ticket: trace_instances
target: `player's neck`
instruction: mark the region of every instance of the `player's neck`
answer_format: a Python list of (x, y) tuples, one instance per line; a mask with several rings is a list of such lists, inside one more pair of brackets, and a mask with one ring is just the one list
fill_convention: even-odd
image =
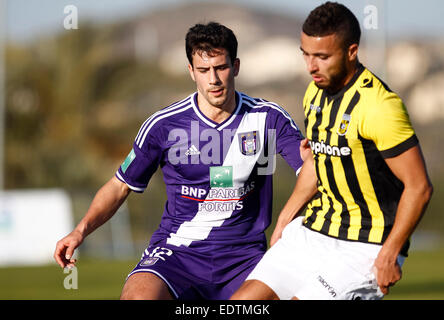
[(336, 94), (345, 88), (352, 80), (357, 72), (358, 72), (360, 63), (357, 59), (348, 69), (346, 74), (342, 80), (339, 85), (333, 88), (329, 88), (326, 90), (329, 95), (334, 95)]
[(209, 119), (217, 123), (221, 123), (230, 117), (234, 111), (236, 107), (236, 95), (235, 93), (227, 99), (226, 103), (222, 105), (218, 106), (211, 105), (208, 101), (198, 95), (197, 101), (199, 110)]
[(358, 66), (359, 64), (357, 60), (355, 63), (353, 63), (349, 70), (349, 71), (346, 78), (344, 80), (343, 87), (347, 86), (353, 78), (358, 71)]

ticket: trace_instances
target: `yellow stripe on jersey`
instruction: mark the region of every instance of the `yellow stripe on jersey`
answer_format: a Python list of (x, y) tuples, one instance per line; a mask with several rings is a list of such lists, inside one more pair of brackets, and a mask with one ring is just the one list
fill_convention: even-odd
[(386, 165), (384, 158), (398, 155), (416, 144), (417, 140), (406, 110), (400, 98), (395, 94), (381, 81), (361, 65), (358, 71), (348, 85), (335, 95), (329, 95), (312, 82), (308, 87), (303, 101), (304, 107), (306, 132), (314, 156), (316, 171), (319, 183), (317, 197), (307, 206), (305, 226), (330, 236), (342, 239), (373, 243), (383, 243), (393, 225), (397, 207), (403, 186)]
[[(349, 204), (348, 208), (344, 204), (342, 210), (349, 210), (350, 214), (350, 225), (348, 229), (348, 234), (347, 238), (353, 240), (358, 240), (359, 231), (361, 226), (361, 213), (358, 205), (351, 207), (349, 203), (353, 203), (353, 197), (348, 186), (344, 169), (339, 157), (332, 160), (333, 166), (334, 179), (339, 191), (340, 195), (344, 199), (344, 203)], [(332, 223), (328, 234), (338, 238), (339, 235), (339, 228), (341, 224), (341, 215), (342, 211), (335, 211), (332, 217)], [(349, 104), (346, 102), (351, 100), (351, 97), (344, 95), (343, 104), (341, 104), (341, 109), (337, 112), (342, 115), (345, 111), (345, 107)], [(331, 145), (338, 145), (338, 135), (332, 135), (331, 141)], [(337, 116), (334, 128), (339, 127), (343, 119)]]
[[(370, 174), (367, 166), (363, 165), (361, 166), (355, 166), (357, 178), (359, 182), (360, 187), (363, 192), (364, 199), (367, 204), (371, 217), (371, 221), (372, 227), (368, 238), (368, 242), (381, 243), (384, 229), (384, 217), (382, 212), (380, 208), (373, 188), (366, 187), (372, 185)], [(358, 144), (353, 150), (352, 155), (353, 163), (357, 164), (360, 163), (366, 163), (366, 160), (363, 148)]]

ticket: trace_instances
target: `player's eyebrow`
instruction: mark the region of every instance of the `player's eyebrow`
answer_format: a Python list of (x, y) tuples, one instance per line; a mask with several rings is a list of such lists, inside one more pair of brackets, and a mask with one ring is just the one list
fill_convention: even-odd
[(330, 53), (323, 52), (319, 52), (311, 53), (311, 54), (305, 51), (302, 47), (301, 45), (300, 47), (300, 51), (301, 49), (302, 53), (315, 56), (325, 56), (327, 57), (331, 55)]
[[(227, 63), (224, 63), (217, 65), (214, 66), (212, 67), (216, 69), (229, 67), (229, 64)], [(211, 68), (208, 66), (196, 66), (195, 68), (199, 70), (207, 70)]]

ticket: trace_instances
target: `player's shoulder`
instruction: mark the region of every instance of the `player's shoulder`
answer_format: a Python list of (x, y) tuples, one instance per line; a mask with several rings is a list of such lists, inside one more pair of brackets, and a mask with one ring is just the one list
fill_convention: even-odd
[(289, 113), (279, 104), (262, 98), (253, 98), (245, 94), (241, 94), (243, 105), (247, 104), (247, 113), (253, 113), (257, 112), (262, 113), (266, 113), (266, 122), (269, 127), (284, 126), (288, 124), (292, 127), (297, 131), (299, 131), (299, 129)]
[(401, 98), (382, 80), (376, 75), (372, 72), (369, 69), (365, 68), (358, 80), (358, 89), (361, 95), (365, 96), (365, 101), (369, 101), (369, 105), (380, 105), (384, 102), (402, 103)]
[(242, 100), (243, 104), (247, 106), (248, 112), (252, 113), (257, 112), (266, 112), (270, 116), (288, 115), (288, 113), (283, 106), (275, 102), (266, 99), (260, 98), (256, 98), (249, 96), (244, 93), (240, 93)]
[(188, 96), (184, 99), (177, 101), (150, 114), (142, 124), (137, 135), (136, 140), (142, 145), (149, 135), (150, 139), (157, 136), (160, 138), (164, 135), (164, 132), (175, 127), (178, 121), (184, 117), (184, 113), (188, 113), (192, 108), (193, 95)]
[(360, 95), (360, 114), (363, 121), (374, 123), (374, 127), (379, 127), (384, 119), (388, 117), (402, 117), (406, 112), (405, 106), (401, 98), (382, 80), (372, 72), (366, 68), (358, 80), (358, 88), (357, 89)]
[(165, 107), (161, 108), (148, 116), (144, 122), (144, 125), (159, 126), (166, 125), (169, 123), (173, 123), (179, 118), (183, 117), (183, 115), (191, 110), (193, 106), (192, 107), (194, 96), (193, 94), (183, 99), (178, 101), (177, 101)]

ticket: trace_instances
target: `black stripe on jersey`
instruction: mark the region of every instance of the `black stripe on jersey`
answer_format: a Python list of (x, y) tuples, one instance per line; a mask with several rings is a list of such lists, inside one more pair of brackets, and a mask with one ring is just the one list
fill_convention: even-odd
[[(322, 197), (320, 193), (318, 192), (320, 197), (321, 205), (320, 207), (317, 207), (311, 210), (313, 211), (309, 218), (307, 219), (306, 224), (307, 227), (311, 227), (311, 226), (316, 219), (317, 216), (317, 212), (323, 207), (322, 204)], [(310, 102), (310, 109), (307, 114), (305, 118), (305, 124), (306, 130), (307, 130), (308, 120), (310, 114), (313, 110), (311, 107), (314, 103), (320, 91), (319, 87), (313, 99)], [(321, 115), (320, 117), (321, 119), (316, 118), (316, 123), (313, 125), (312, 130), (312, 140), (315, 140), (313, 136), (313, 130), (316, 125), (316, 138), (317, 140), (318, 132), (318, 127), (320, 124), (322, 120), (322, 114), (321, 112), (316, 115)], [(317, 177), (319, 177), (319, 163), (318, 165), (319, 160), (318, 155), (314, 155), (314, 161)], [(319, 106), (323, 107), (321, 102), (325, 101), (325, 95), (321, 96), (321, 97)], [(307, 132), (307, 136), (308, 136), (308, 132)]]
[(389, 158), (395, 157), (401, 154), (411, 148), (417, 145), (419, 142), (416, 135), (414, 133), (414, 135), (403, 142), (392, 148), (383, 151), (379, 151), (384, 159)]
[(308, 107), (309, 109), (306, 116), (305, 115), (304, 125), (305, 123), (305, 128), (307, 131), (308, 120), (309, 116), (312, 111), (312, 108), (311, 107), (314, 103), (317, 97), (320, 90), (319, 87), (316, 93), (310, 102), (310, 105)]
[[(314, 141), (318, 141), (319, 133), (319, 126), (322, 122), (322, 117), (323, 113), (321, 112), (317, 112), (316, 115), (316, 120), (312, 128), (312, 136), (311, 140)], [(323, 90), (320, 100), (319, 106), (322, 108), (324, 108), (325, 101), (327, 96), (325, 90)]]
[[(314, 198), (313, 197), (312, 201), (316, 199), (317, 198), (319, 198), (321, 203), (319, 207), (312, 208), (312, 213), (308, 219), (306, 219), (305, 225), (310, 228), (315, 221), (317, 216), (317, 212), (323, 208), (322, 195), (322, 193), (318, 191)], [(315, 165), (316, 176), (319, 177), (319, 170), (318, 159), (318, 155), (313, 156), (315, 157), (314, 165)], [(319, 185), (320, 181), (318, 179), (318, 187)]]
[(359, 101), (360, 99), (360, 95), (358, 91), (356, 91), (349, 104), (345, 112), (345, 114), (351, 114), (352, 111)]
[[(341, 224), (339, 230), (338, 236), (343, 239), (346, 239), (348, 236), (348, 228), (350, 224), (350, 216), (347, 205), (343, 198), (338, 191), (337, 200), (342, 204), (343, 208), (341, 215)], [(352, 98), (344, 114), (350, 114), (359, 101), (361, 95), (356, 91), (355, 95)], [(338, 136), (338, 145), (343, 147), (343, 141), (345, 141), (345, 145), (348, 145), (344, 136)], [(344, 168), (344, 172), (346, 172), (345, 167)], [(351, 161), (351, 157), (349, 155), (350, 159)]]
[[(322, 121), (322, 112), (316, 112), (316, 120), (312, 128), (311, 129), (311, 140), (314, 141), (318, 141), (319, 139), (319, 126), (321, 125)], [(315, 155), (314, 158), (316, 173), (319, 178), (319, 155)], [(325, 98), (326, 100), (327, 95), (323, 89), (319, 105), (322, 108), (324, 108)], [(317, 214), (316, 213), (320, 210), (318, 209), (317, 211), (313, 210), (313, 212), (311, 216), (311, 223), (306, 226), (311, 226), (316, 219)], [(315, 100), (313, 98), (312, 103), (313, 104)], [(319, 89), (316, 95), (316, 97), (319, 92)], [(321, 200), (322, 202), (322, 198), (321, 196)], [(307, 116), (306, 119), (308, 118)]]
[[(371, 221), (371, 215), (369, 209), (362, 192), (357, 176), (354, 163), (350, 154), (349, 156), (341, 157), (341, 161), (344, 169), (347, 182), (350, 191), (356, 203), (359, 207), (361, 211), (361, 216), (363, 220)], [(371, 224), (367, 225), (363, 225), (361, 222), (361, 227), (359, 232), (358, 241), (368, 242), (369, 235), (371, 227)], [(345, 112), (347, 114), (351, 114), (353, 109), (360, 100), (360, 95), (357, 90)], [(339, 136), (338, 143), (339, 146), (348, 146), (345, 136)], [(338, 236), (347, 238), (347, 234), (345, 228), (341, 228)], [(346, 215), (349, 220), (349, 212), (343, 213), (345, 219)], [(345, 224), (341, 223), (341, 227)]]
[[(383, 213), (384, 219), (384, 229), (382, 238), (382, 242), (384, 242), (393, 226), (399, 201), (404, 188), (403, 184), (392, 172), (378, 151), (374, 142), (366, 139), (359, 135), (358, 136), (362, 144), (367, 165), (373, 188), (380, 208)], [(371, 220), (366, 223), (370, 224)]]
[[(358, 180), (356, 172), (353, 161), (351, 155), (350, 156), (342, 157), (341, 158), (342, 163), (345, 170), (345, 174), (348, 186), (356, 204), (358, 205), (361, 211), (362, 220), (372, 221), (371, 215), (367, 204), (365, 200), (361, 189)], [(361, 223), (361, 227), (359, 233), (358, 241), (368, 242), (369, 234), (371, 228), (371, 224), (367, 225)], [(347, 233), (341, 232), (341, 229), (338, 237), (343, 237), (347, 238)], [(348, 212), (343, 214), (349, 218), (349, 214)], [(343, 136), (338, 139), (341, 140), (346, 140)], [(342, 222), (340, 226), (344, 225)]]
[[(329, 208), (328, 212), (324, 215), (324, 222), (321, 228), (320, 232), (325, 234), (329, 234), (330, 221), (327, 222), (327, 218), (329, 221), (335, 210), (334, 211), (334, 206), (332, 198), (329, 196), (327, 196), (329, 204)], [(327, 178), (330, 180), (330, 177)]]
[(318, 192), (315, 197), (315, 198), (312, 199), (312, 201), (316, 199), (316, 198), (320, 198), (321, 204), (320, 206), (317, 206), (313, 208), (311, 208), (312, 212), (312, 214), (306, 219), (305, 220), (304, 225), (309, 228), (311, 228), (316, 219), (318, 211), (320, 211), (322, 208), (322, 196), (320, 192)]
[(384, 88), (386, 90), (391, 93), (393, 92), (386, 83), (379, 78), (379, 77), (372, 73), (371, 73), (378, 81), (379, 79), (379, 81)]
[[(329, 186), (337, 201), (341, 203), (343, 208), (342, 212), (348, 212), (346, 203), (340, 193), (335, 179), (333, 167), (331, 160), (331, 156), (327, 155), (324, 163), (326, 170), (327, 177)], [(330, 120), (328, 125), (326, 128), (327, 135), (325, 143), (329, 146), (330, 142), (332, 133), (331, 131), (336, 121), (340, 106), (342, 102), (343, 96), (342, 96), (333, 101), (332, 108), (330, 114)], [(330, 198), (330, 210), (326, 213), (324, 223), (322, 227), (321, 232), (325, 234), (328, 234), (331, 223), (331, 218), (335, 210), (332, 202)], [(347, 215), (342, 218), (341, 228), (343, 224), (349, 225), (349, 216)]]

